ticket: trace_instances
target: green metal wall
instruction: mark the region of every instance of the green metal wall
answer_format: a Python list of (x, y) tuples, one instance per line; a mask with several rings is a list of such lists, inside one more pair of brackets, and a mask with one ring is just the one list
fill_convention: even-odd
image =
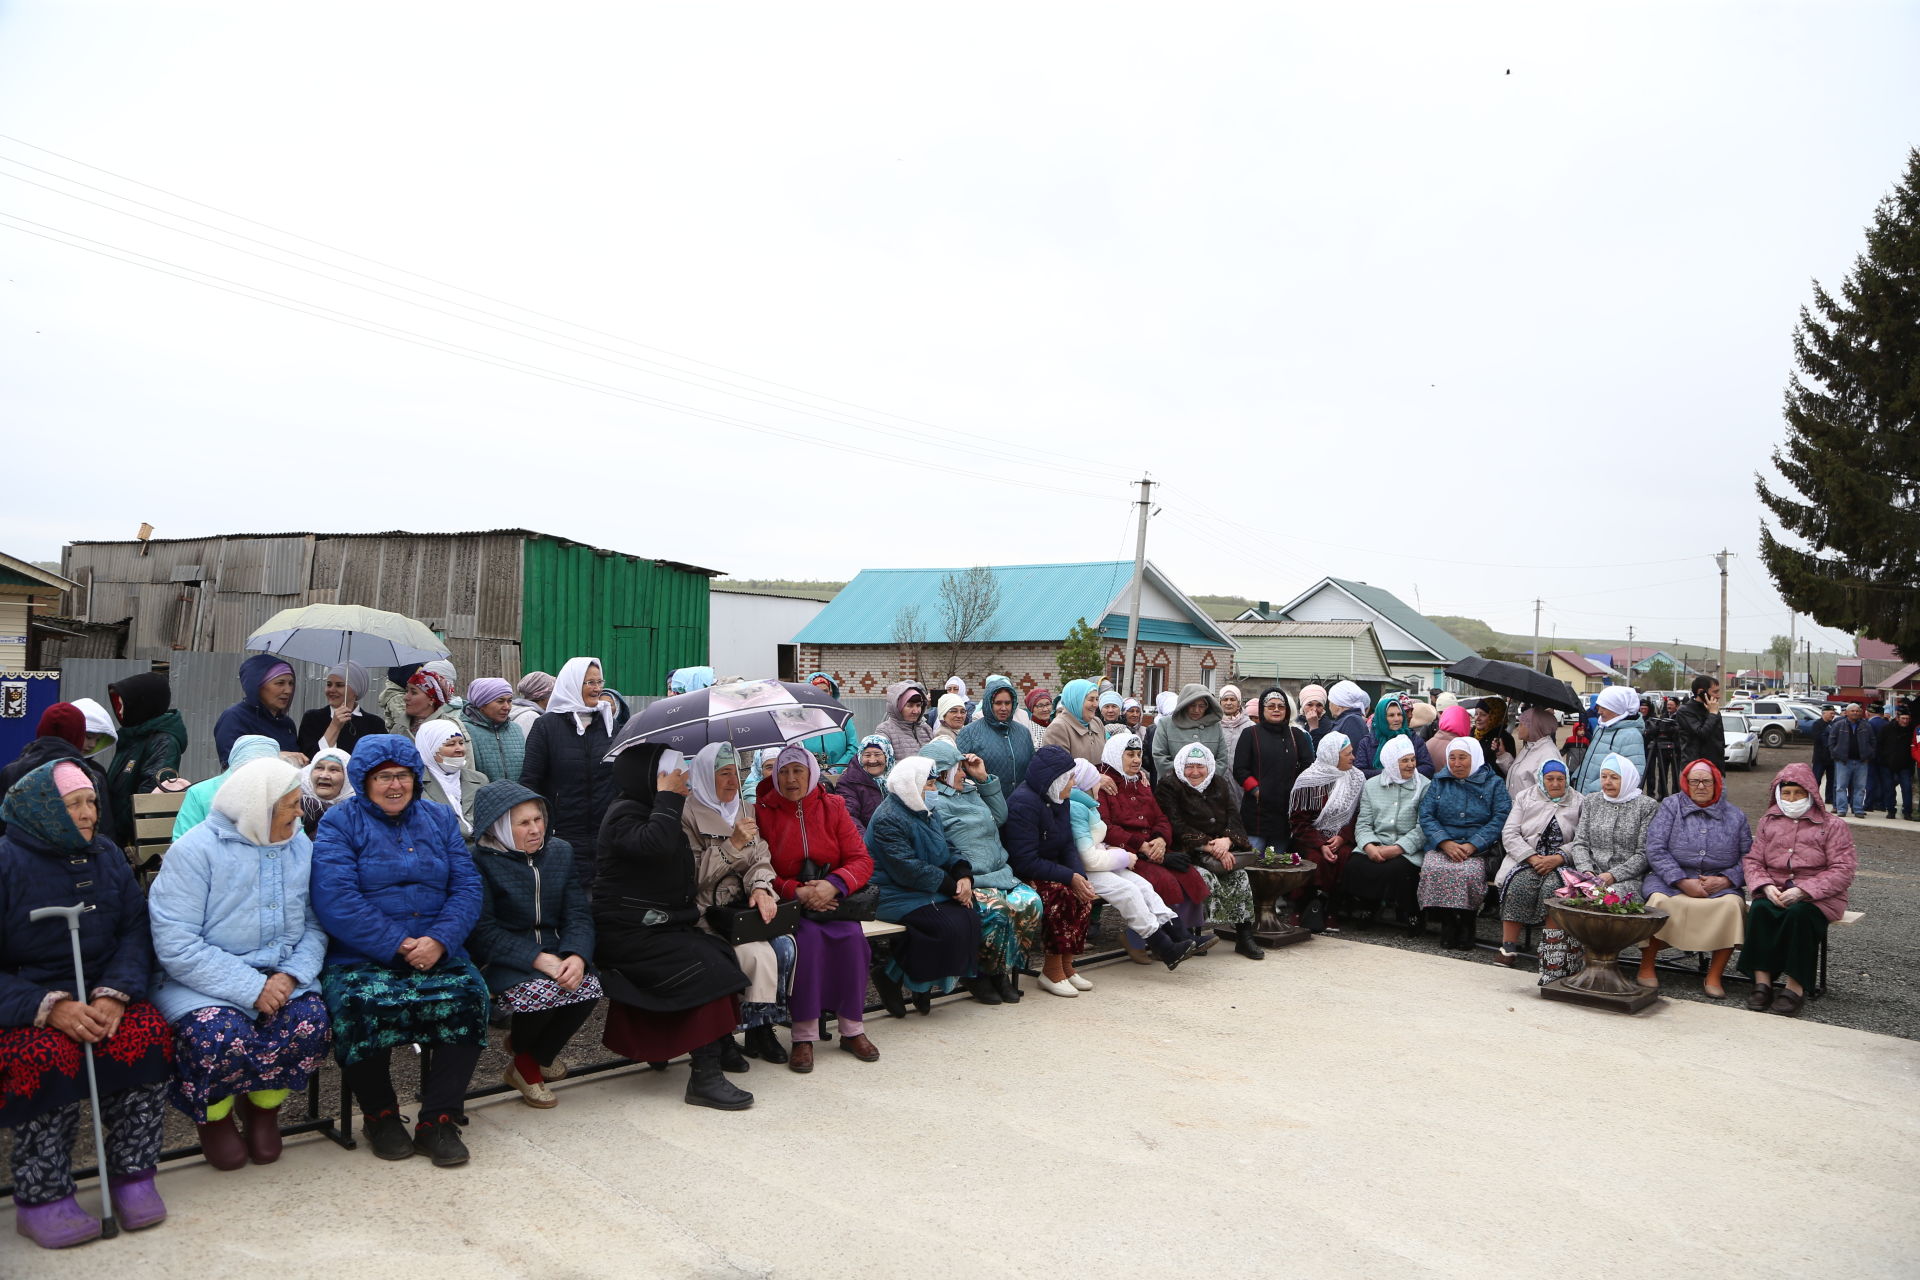
[(595, 655), (603, 663), (608, 684), (624, 694), (643, 696), (662, 693), (670, 669), (705, 664), (709, 637), (709, 579), (704, 574), (663, 566), (648, 560), (544, 538), (527, 538), (523, 544), (522, 581), (523, 608), (521, 633), (523, 669), (557, 673), (566, 660), (577, 655)]

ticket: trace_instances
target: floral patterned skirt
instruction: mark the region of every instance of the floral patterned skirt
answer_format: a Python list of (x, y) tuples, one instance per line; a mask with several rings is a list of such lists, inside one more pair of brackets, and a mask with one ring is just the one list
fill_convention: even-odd
[(424, 973), (368, 963), (329, 965), (322, 971), (322, 989), (331, 1022), (336, 1059), (348, 1066), (375, 1052), (404, 1045), (485, 1044), (491, 995), (477, 969), (469, 961), (444, 959), (435, 969)]
[(1052, 881), (1040, 881), (1034, 887), (1043, 904), (1042, 938), (1045, 949), (1049, 954), (1078, 955), (1085, 950), (1092, 904), (1078, 900), (1068, 884)]
[[(89, 1092), (82, 1045), (55, 1028), (13, 1027), (0, 1030), (0, 1128), (11, 1128), (88, 1098)], [(95, 1071), (101, 1098), (138, 1086), (166, 1082), (172, 1074), (173, 1031), (151, 1002), (139, 1001), (127, 1006), (118, 1031), (106, 1042), (94, 1046)]]
[(1487, 886), (1487, 860), (1478, 854), (1457, 862), (1434, 848), (1426, 853), (1421, 870), (1418, 891), (1418, 904), (1423, 909), (1464, 910), (1477, 911), (1485, 898)]
[(262, 1017), (230, 1007), (209, 1006), (187, 1012), (174, 1026), (177, 1073), (171, 1083), (170, 1100), (196, 1123), (205, 1123), (208, 1105), (223, 1099), (250, 1092), (303, 1089), (326, 1055), (330, 1041), (330, 1026), (324, 1000), (317, 992), (290, 1001), (272, 1016)]
[(980, 917), (982, 938), (979, 962), (981, 972), (987, 974), (1009, 974), (1025, 969), (1028, 954), (1039, 949), (1043, 911), (1042, 901), (1034, 889), (1023, 883), (1009, 889), (975, 889), (975, 911)]
[(1222, 874), (1201, 867), (1199, 871), (1209, 888), (1208, 903), (1210, 920), (1213, 924), (1235, 926), (1253, 921), (1253, 902), (1249, 878), (1245, 870), (1237, 868), (1233, 871)]

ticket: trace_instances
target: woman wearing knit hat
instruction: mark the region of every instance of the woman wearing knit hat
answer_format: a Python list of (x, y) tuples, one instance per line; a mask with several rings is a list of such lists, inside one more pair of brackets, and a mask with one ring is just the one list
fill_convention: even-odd
[(385, 732), (385, 718), (361, 705), (369, 689), (370, 675), (359, 663), (345, 662), (328, 668), (325, 679), (325, 706), (305, 711), (298, 728), (299, 752), (311, 758), (324, 747), (331, 747), (350, 754), (360, 737)]
[(489, 781), (518, 780), (524, 763), (525, 734), (513, 720), (513, 689), (505, 680), (486, 676), (469, 683), (460, 717), (467, 736), (469, 765)]

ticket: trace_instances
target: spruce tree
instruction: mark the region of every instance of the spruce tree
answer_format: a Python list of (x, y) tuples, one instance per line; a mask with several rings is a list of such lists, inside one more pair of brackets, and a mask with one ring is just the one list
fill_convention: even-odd
[(1098, 679), (1105, 668), (1100, 634), (1082, 616), (1069, 632), (1056, 656), (1056, 672), (1063, 683), (1075, 679)]
[(1893, 643), (1907, 659), (1920, 660), (1920, 149), (1912, 149), (1903, 181), (1878, 206), (1866, 234), (1867, 246), (1835, 298), (1813, 283), (1815, 315), (1802, 306), (1794, 341), (1796, 366), (1785, 396), (1786, 440), (1771, 459), (1788, 486), (1777, 492), (1756, 475), (1758, 496), (1786, 532), (1796, 536), (1806, 550), (1781, 541), (1762, 521), (1761, 554), (1785, 602), (1825, 625)]

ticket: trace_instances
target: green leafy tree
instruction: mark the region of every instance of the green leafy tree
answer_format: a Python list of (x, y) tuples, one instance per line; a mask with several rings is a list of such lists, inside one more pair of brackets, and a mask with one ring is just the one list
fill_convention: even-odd
[(1075, 679), (1097, 679), (1105, 668), (1100, 634), (1083, 617), (1078, 619), (1066, 638), (1056, 657), (1056, 670), (1062, 683)]
[(1771, 638), (1767, 652), (1772, 669), (1780, 671), (1782, 682), (1786, 682), (1792, 662), (1793, 648), (1792, 640), (1784, 635), (1776, 635)]
[(1796, 371), (1785, 397), (1786, 439), (1771, 458), (1786, 485), (1777, 491), (1757, 474), (1757, 494), (1782, 528), (1806, 547), (1790, 546), (1762, 521), (1761, 555), (1784, 600), (1826, 626), (1892, 642), (1909, 658), (1920, 654), (1920, 286), (1920, 148), (1910, 150), (1904, 179), (1879, 204), (1866, 234), (1867, 246), (1835, 298), (1814, 283), (1815, 315), (1803, 306), (1794, 339)]
[(1665, 690), (1674, 688), (1675, 668), (1662, 659), (1656, 659), (1648, 667), (1645, 673), (1644, 682), (1646, 689)]

